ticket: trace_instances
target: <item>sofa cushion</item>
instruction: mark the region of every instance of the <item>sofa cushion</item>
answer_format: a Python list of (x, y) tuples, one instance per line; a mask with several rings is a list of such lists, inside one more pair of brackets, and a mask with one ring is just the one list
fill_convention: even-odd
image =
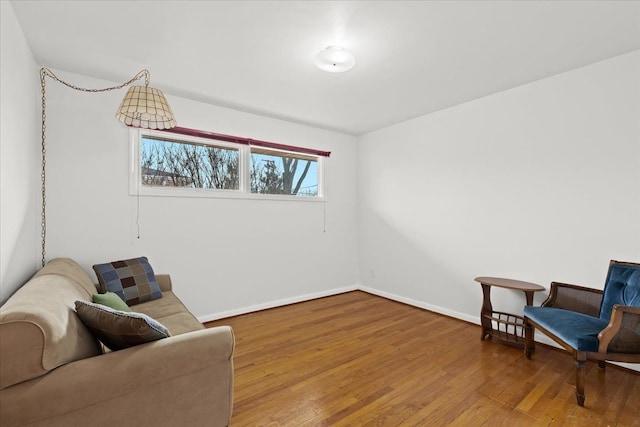
[(62, 276), (71, 281), (79, 288), (79, 291), (86, 293), (89, 297), (96, 293), (96, 286), (85, 270), (73, 260), (68, 258), (57, 258), (48, 262), (45, 267), (44, 267), (34, 274), (33, 278), (49, 275), (53, 275)]
[(87, 327), (93, 332), (96, 337), (112, 350), (117, 350), (169, 337), (169, 332), (163, 325), (152, 318), (142, 313), (118, 311), (103, 305), (76, 300), (75, 305), (77, 314)]
[(139, 304), (135, 306), (135, 311), (144, 313), (162, 323), (169, 330), (172, 335), (177, 335), (195, 330), (204, 329), (204, 327), (193, 314), (192, 315), (177, 296), (171, 291), (167, 291), (163, 293), (163, 298)]
[(95, 294), (92, 296), (92, 300), (94, 303), (104, 305), (117, 310), (128, 312), (132, 311), (130, 307), (116, 294), (112, 292), (108, 292), (101, 294)]
[(612, 263), (609, 268), (604, 290), (603, 298), (600, 310), (600, 319), (609, 322), (613, 310), (613, 306), (617, 304), (627, 306), (631, 306), (640, 307), (640, 266), (635, 264), (617, 263)]
[(139, 257), (139, 258), (116, 261), (107, 263), (94, 265), (93, 267), (99, 282), (99, 286), (102, 293), (109, 291), (118, 294), (122, 300), (130, 306), (162, 297), (161, 291), (154, 274), (153, 270), (146, 257)]
[(0, 389), (40, 376), (57, 367), (70, 362), (97, 355), (102, 353), (99, 343), (74, 312), (74, 301), (79, 300), (89, 301), (96, 290), (91, 279), (83, 269), (71, 259), (53, 259), (5, 302), (0, 311)]
[(580, 351), (597, 352), (599, 346), (598, 335), (609, 323), (595, 317), (580, 313), (562, 309), (550, 307), (546, 307), (524, 306), (524, 315), (542, 327), (574, 348)]

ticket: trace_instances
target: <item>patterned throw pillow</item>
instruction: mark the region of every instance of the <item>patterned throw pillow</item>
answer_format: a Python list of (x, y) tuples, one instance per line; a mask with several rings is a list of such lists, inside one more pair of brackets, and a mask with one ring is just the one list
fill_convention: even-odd
[(116, 261), (103, 264), (94, 265), (93, 268), (98, 279), (100, 291), (103, 293), (108, 291), (116, 293), (120, 298), (130, 306), (162, 297), (162, 294), (159, 285), (156, 280), (153, 270), (145, 256), (139, 258)]
[(118, 350), (145, 343), (169, 337), (169, 331), (160, 323), (143, 313), (118, 311), (104, 305), (81, 301), (75, 301), (76, 312), (82, 321), (101, 342), (112, 350)]

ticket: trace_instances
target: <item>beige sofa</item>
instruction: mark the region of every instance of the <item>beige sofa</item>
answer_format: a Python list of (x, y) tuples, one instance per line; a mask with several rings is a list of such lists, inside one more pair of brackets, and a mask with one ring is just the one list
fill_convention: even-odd
[(0, 307), (0, 426), (21, 426), (227, 426), (230, 422), (232, 407), (234, 337), (230, 327), (204, 328), (175, 295), (168, 275), (156, 275), (164, 296), (155, 300), (132, 306), (132, 310), (148, 314), (168, 328), (173, 336), (117, 351), (106, 351), (80, 320), (74, 310), (75, 300), (90, 301), (97, 290), (91, 279), (79, 265), (70, 259), (53, 259)]

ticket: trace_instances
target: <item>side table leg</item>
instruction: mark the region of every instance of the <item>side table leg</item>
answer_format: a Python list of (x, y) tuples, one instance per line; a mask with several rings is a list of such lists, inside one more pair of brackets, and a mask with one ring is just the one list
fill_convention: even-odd
[[(524, 322), (525, 344), (525, 355), (527, 359), (531, 359), (532, 354), (535, 350), (535, 341), (534, 337), (535, 333), (535, 328), (525, 320)], [(530, 306), (533, 305), (534, 291), (524, 291), (526, 298), (526, 305)]]
[(483, 304), (481, 310), (481, 322), (482, 328), (481, 341), (488, 337), (491, 337), (492, 327), (490, 317), (493, 311), (490, 297), (491, 287), (488, 285), (481, 283), (483, 294)]
[(532, 291), (524, 291), (526, 298), (526, 305), (530, 306), (533, 305), (534, 292)]

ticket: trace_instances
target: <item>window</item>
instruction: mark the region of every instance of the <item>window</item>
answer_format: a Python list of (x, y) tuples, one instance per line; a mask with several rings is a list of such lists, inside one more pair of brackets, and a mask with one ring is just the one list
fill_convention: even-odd
[(176, 187), (208, 189), (239, 189), (239, 150), (209, 145), (196, 144), (142, 135), (140, 139), (140, 169), (141, 185), (146, 186)]
[(257, 198), (303, 200), (323, 200), (322, 178), (323, 160), (329, 153), (319, 151), (191, 130), (179, 128), (174, 132), (131, 129), (132, 166), (130, 173), (130, 194), (194, 197), (210, 197)]
[(285, 154), (271, 150), (259, 148), (251, 148), (250, 192), (261, 194), (280, 194), (296, 196), (318, 197), (318, 161), (316, 157), (304, 155)]

